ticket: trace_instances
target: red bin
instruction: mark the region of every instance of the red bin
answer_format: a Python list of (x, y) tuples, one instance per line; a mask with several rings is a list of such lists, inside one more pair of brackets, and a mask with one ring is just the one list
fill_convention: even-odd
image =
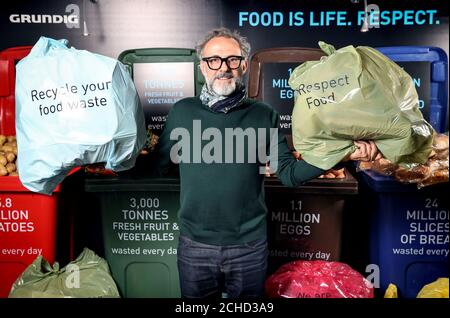
[(0, 177), (0, 297), (7, 297), (11, 287), (15, 280), (36, 257), (41, 253), (49, 262), (54, 262), (55, 258), (56, 242), (56, 221), (58, 187), (52, 196), (43, 195), (34, 193), (26, 189), (22, 184), (17, 176)]
[[(0, 176), (0, 297), (8, 297), (11, 286), (24, 269), (41, 253), (50, 262), (55, 261), (56, 239), (56, 220), (58, 188), (52, 196), (37, 194), (26, 189), (22, 184), (18, 176)], [(32, 47), (15, 47), (0, 52), (0, 134), (7, 135), (15, 135), (15, 66), (17, 62), (28, 54)]]
[(10, 48), (0, 52), (0, 134), (7, 135), (15, 135), (15, 66), (18, 61), (28, 55), (32, 47), (30, 46), (22, 46), (20, 47)]

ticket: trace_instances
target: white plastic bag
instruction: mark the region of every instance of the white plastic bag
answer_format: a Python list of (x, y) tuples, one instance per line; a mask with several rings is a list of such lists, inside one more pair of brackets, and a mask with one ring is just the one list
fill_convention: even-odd
[(83, 50), (68, 48), (66, 40), (57, 41), (49, 38), (41, 37), (28, 56), (20, 61), (16, 67), (16, 129), (19, 155), (18, 162), (21, 182), (31, 191), (50, 194), (72, 168), (82, 165), (106, 161), (106, 168), (118, 171), (129, 169), (134, 166), (136, 158), (144, 144), (146, 136), (144, 116), (134, 84), (126, 68), (119, 61)]

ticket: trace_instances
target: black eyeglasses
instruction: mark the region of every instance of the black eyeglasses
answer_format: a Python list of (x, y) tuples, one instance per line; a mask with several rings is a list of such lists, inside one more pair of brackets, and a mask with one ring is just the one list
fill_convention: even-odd
[(218, 56), (214, 56), (210, 57), (206, 57), (201, 59), (206, 62), (208, 66), (211, 70), (219, 70), (222, 66), (223, 62), (225, 62), (229, 69), (234, 70), (239, 68), (244, 57), (240, 56), (229, 56), (225, 58), (222, 58)]

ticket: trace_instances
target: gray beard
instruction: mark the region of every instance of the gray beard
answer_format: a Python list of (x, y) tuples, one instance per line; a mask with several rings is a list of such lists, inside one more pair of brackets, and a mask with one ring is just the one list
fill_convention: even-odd
[(241, 78), (237, 78), (233, 80), (231, 84), (224, 86), (220, 86), (213, 84), (215, 83), (215, 79), (212, 80), (207, 82), (208, 88), (211, 92), (215, 93), (216, 95), (225, 97), (230, 95), (235, 92), (238, 87), (242, 87), (242, 80)]

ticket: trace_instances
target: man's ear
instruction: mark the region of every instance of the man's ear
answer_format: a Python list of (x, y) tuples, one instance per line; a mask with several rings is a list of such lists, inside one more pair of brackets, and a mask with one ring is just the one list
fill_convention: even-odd
[(242, 61), (241, 64), (241, 68), (243, 72), (243, 74), (245, 74), (248, 68), (248, 60), (246, 59)]

